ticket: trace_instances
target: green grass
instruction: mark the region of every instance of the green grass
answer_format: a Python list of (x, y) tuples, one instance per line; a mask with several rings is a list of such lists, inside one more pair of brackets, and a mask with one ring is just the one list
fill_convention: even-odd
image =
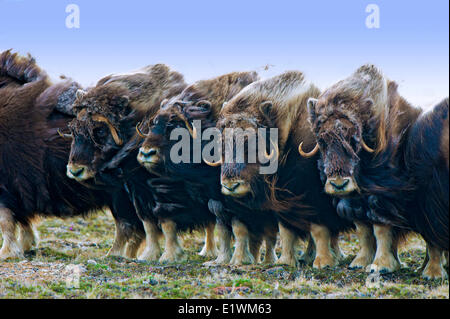
[[(203, 234), (196, 232), (182, 236), (182, 242), (189, 256), (188, 261), (178, 264), (169, 264), (161, 265), (155, 262), (145, 262), (115, 257), (104, 257), (112, 244), (114, 232), (114, 222), (109, 214), (100, 213), (87, 219), (74, 218), (65, 220), (55, 219), (44, 220), (39, 227), (41, 239), (39, 247), (26, 256), (26, 261), (9, 261), (0, 263), (0, 298), (234, 298), (238, 297), (255, 298), (449, 298), (449, 281), (425, 281), (415, 271), (420, 267), (424, 254), (424, 243), (416, 236), (409, 238), (407, 245), (401, 250), (400, 257), (407, 267), (392, 274), (377, 277), (374, 284), (368, 280), (368, 274), (360, 271), (351, 271), (346, 268), (358, 250), (357, 242), (354, 235), (341, 238), (341, 247), (347, 258), (340, 266), (333, 270), (316, 270), (307, 265), (300, 265), (298, 269), (274, 265), (250, 265), (239, 267), (205, 267), (201, 264), (208, 260), (197, 255), (202, 246)], [(66, 270), (69, 265), (76, 265), (81, 270), (78, 288), (68, 285)], [(299, 254), (304, 247), (299, 244)], [(281, 253), (278, 245), (277, 254)]]

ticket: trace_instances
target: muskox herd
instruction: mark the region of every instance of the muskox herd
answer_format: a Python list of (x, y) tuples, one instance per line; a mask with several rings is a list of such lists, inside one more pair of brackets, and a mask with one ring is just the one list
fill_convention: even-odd
[[(235, 72), (186, 85), (183, 75), (162, 64), (151, 65), (129, 74), (113, 74), (102, 79), (93, 87), (83, 89), (78, 83), (64, 77), (57, 83), (53, 83), (32, 57), (6, 51), (0, 54), (0, 228), (3, 238), (0, 259), (20, 258), (39, 241), (34, 224), (36, 217), (55, 216), (59, 217), (84, 216), (108, 207), (115, 221), (115, 240), (108, 254), (151, 261), (178, 262), (187, 257), (177, 237), (182, 232), (194, 229), (205, 229), (205, 243), (200, 255), (210, 258), (209, 265), (258, 263), (261, 259), (261, 246), (264, 241), (264, 262), (297, 266), (295, 245), (298, 238), (309, 243), (301, 258), (316, 268), (335, 267), (343, 257), (339, 247), (339, 234), (355, 230), (361, 247), (350, 268), (382, 273), (395, 271), (401, 267), (397, 251), (405, 236), (412, 231), (420, 234), (427, 243), (427, 255), (421, 270), (426, 279), (448, 278), (443, 266), (448, 261), (449, 239), (449, 139), (448, 98), (427, 112), (412, 106), (398, 92), (396, 83), (388, 79), (374, 65), (364, 65), (348, 77), (322, 92), (306, 80), (301, 72), (289, 71), (268, 79), (260, 79), (256, 72)], [(216, 161), (174, 162), (170, 154), (177, 141), (171, 138), (173, 132), (180, 128), (186, 129), (193, 144), (197, 142), (201, 150), (207, 147), (207, 140), (199, 138), (206, 129), (215, 128), (222, 132), (229, 128), (243, 129), (277, 128), (277, 143), (267, 143), (263, 159), (277, 159), (277, 171), (271, 174), (261, 174), (259, 168), (268, 161), (233, 161), (238, 154), (232, 152), (230, 161), (221, 153)], [(275, 250), (278, 233), (281, 243), (281, 256), (277, 257)], [(160, 237), (164, 237), (164, 250), (160, 246)], [(217, 235), (217, 251), (213, 232)], [(192, 124), (201, 123), (200, 129)]]

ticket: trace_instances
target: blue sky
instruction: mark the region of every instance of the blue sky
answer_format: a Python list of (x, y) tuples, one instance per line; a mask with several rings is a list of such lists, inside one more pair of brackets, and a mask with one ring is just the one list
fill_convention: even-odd
[[(259, 70), (263, 77), (294, 69), (303, 71), (310, 80), (323, 89), (350, 74), (361, 65), (368, 62), (378, 65), (387, 76), (399, 83), (401, 93), (414, 104), (426, 107), (449, 95), (449, 1), (352, 0), (342, 1), (302, 1), (272, 0), (246, 1), (242, 0), (212, 1), (195, 0), (185, 1), (155, 1), (19, 0), (0, 0), (0, 50), (12, 48), (21, 53), (30, 52), (53, 78), (62, 73), (90, 86), (104, 75), (133, 70), (148, 64), (162, 62), (183, 73), (189, 82), (237, 70)], [(80, 9), (80, 29), (68, 29), (65, 25), (67, 4), (76, 3)], [(380, 29), (368, 29), (365, 24), (367, 14), (364, 9), (372, 2), (380, 7)], [(266, 72), (262, 66), (274, 65)]]

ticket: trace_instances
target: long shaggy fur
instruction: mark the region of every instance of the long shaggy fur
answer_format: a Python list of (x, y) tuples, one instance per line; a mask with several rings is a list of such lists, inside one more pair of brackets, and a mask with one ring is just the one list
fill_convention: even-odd
[(7, 50), (0, 55), (0, 77), (4, 80), (0, 91), (0, 203), (12, 210), (16, 221), (25, 225), (29, 224), (35, 215), (64, 217), (82, 215), (109, 206), (116, 219), (121, 219), (137, 232), (143, 232), (142, 226), (134, 213), (117, 205), (114, 199), (107, 193), (89, 189), (66, 177), (65, 168), (69, 155), (70, 143), (58, 135), (57, 130), (64, 130), (72, 118), (60, 110), (68, 109), (74, 98), (74, 88), (79, 88), (78, 83), (68, 80), (52, 85), (43, 71), (39, 68), (31, 57), (22, 57)]

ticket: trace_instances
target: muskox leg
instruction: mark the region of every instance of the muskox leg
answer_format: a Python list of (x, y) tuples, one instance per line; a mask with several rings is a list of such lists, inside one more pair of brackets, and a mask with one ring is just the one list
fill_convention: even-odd
[(113, 256), (125, 257), (124, 254), (125, 247), (127, 243), (126, 228), (128, 227), (126, 226), (118, 220), (116, 218), (115, 223), (116, 224), (115, 231), (115, 235), (113, 244), (106, 256), (106, 257)]
[(274, 236), (270, 235), (266, 235), (264, 238), (265, 244), (265, 249), (264, 264), (273, 264), (277, 262), (277, 257), (275, 252), (276, 240), (276, 235)]
[(311, 227), (311, 235), (314, 241), (316, 248), (316, 257), (313, 264), (313, 268), (321, 269), (327, 267), (335, 267), (338, 263), (337, 258), (333, 255), (331, 247), (331, 236), (328, 228), (322, 225), (312, 224)]
[(161, 251), (159, 243), (159, 239), (162, 234), (156, 223), (146, 220), (143, 223), (146, 235), (146, 245), (144, 250), (138, 258), (139, 260), (154, 261), (158, 260), (161, 255)]
[(161, 227), (164, 235), (165, 241), (165, 245), (164, 252), (159, 260), (161, 262), (179, 262), (185, 260), (185, 255), (183, 250), (178, 240), (176, 229), (176, 225), (174, 221), (169, 220), (167, 221), (161, 222)]
[(216, 250), (214, 237), (215, 223), (211, 223), (205, 227), (205, 242), (203, 247), (199, 254), (201, 256), (212, 258), (216, 257), (217, 256), (217, 252)]
[(127, 243), (125, 249), (124, 254), (126, 258), (135, 259), (137, 258), (137, 253), (141, 245), (142, 245), (143, 239), (142, 235), (136, 232), (135, 232), (128, 237)]
[(339, 243), (339, 235), (333, 235), (331, 239), (331, 247), (334, 255), (337, 259), (339, 263), (340, 262), (344, 260), (346, 256), (343, 254), (340, 248)]
[(259, 263), (261, 259), (261, 251), (262, 239), (260, 238), (256, 238), (252, 236), (250, 236), (249, 239), (249, 246), (250, 254), (253, 256), (254, 260), (255, 263)]
[(237, 220), (232, 220), (232, 228), (235, 239), (235, 248), (232, 259), (231, 258), (230, 265), (254, 264), (255, 260), (249, 249), (249, 235), (247, 227), (244, 224)]
[(296, 234), (288, 228), (284, 227), (282, 223), (279, 223), (279, 227), (280, 237), (282, 251), (280, 257), (276, 263), (282, 265), (288, 265), (294, 267), (298, 264), (295, 256), (295, 246), (297, 239)]
[(349, 266), (349, 269), (355, 270), (356, 269), (364, 269), (373, 262), (375, 254), (376, 248), (376, 241), (375, 237), (373, 233), (373, 227), (366, 224), (365, 223), (355, 222), (356, 228), (356, 232), (359, 242), (360, 249), (357, 255), (354, 259)]
[(30, 224), (20, 224), (19, 227), (19, 233), (18, 240), (22, 249), (23, 253), (24, 252), (30, 251), (35, 245), (37, 248), (39, 241), (39, 235), (33, 223), (28, 223)]
[(312, 264), (315, 258), (316, 252), (314, 241), (310, 235), (307, 240), (308, 242), (307, 246), (306, 251), (304, 251), (300, 258), (301, 262), (302, 261), (306, 264)]
[(5, 260), (9, 258), (24, 258), (22, 250), (17, 240), (16, 235), (16, 228), (17, 224), (13, 216), (13, 212), (9, 209), (4, 207), (0, 207), (0, 231), (3, 237), (3, 243), (2, 247), (0, 251), (0, 260)]
[(207, 266), (221, 265), (226, 264), (230, 262), (232, 256), (231, 245), (231, 237), (232, 233), (222, 222), (218, 221), (217, 226), (216, 224), (218, 239), (218, 254), (217, 258), (213, 261), (207, 262), (203, 264)]
[(443, 254), (444, 262), (443, 260), (443, 265), (447, 267), (449, 266), (449, 251), (445, 251)]
[(441, 249), (434, 247), (427, 243), (427, 248), (429, 260), (423, 271), (422, 275), (425, 279), (429, 280), (438, 279), (447, 279), (448, 277), (447, 273), (443, 266), (443, 252)]
[(368, 271), (372, 273), (376, 272), (381, 273), (388, 273), (396, 271), (400, 268), (400, 264), (398, 260), (397, 253), (397, 247), (398, 241), (394, 238), (393, 234), (393, 230), (391, 226), (377, 224), (373, 226), (377, 247), (374, 262), (368, 267)]

